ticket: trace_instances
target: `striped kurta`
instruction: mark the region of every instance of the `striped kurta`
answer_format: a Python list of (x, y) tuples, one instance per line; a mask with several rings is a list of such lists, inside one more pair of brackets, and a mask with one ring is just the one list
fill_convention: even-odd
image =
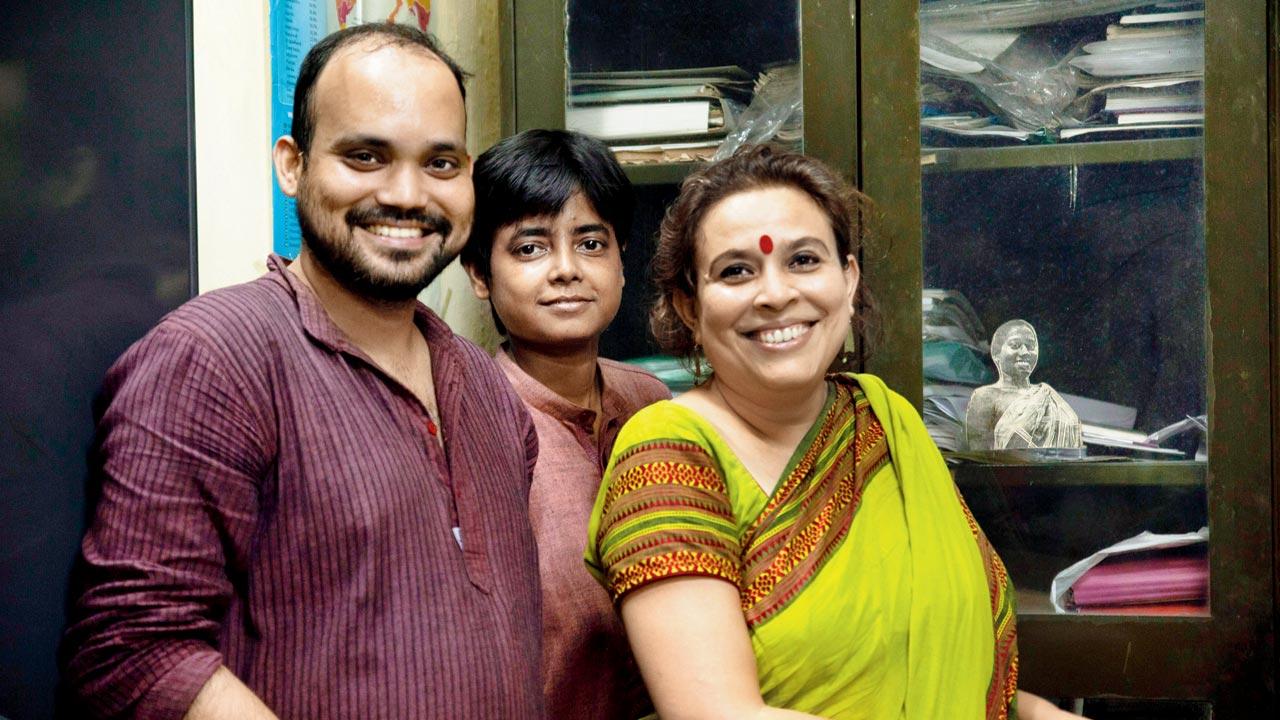
[[(178, 718), (217, 666), (226, 665), (282, 718), (535, 718), (541, 716), (540, 609), (535, 548), (527, 514), (529, 485), (538, 445), (530, 418), (493, 361), (420, 305), (415, 320), (430, 346), (440, 418), (432, 418), (411, 392), (375, 367), (334, 325), (313, 294), (273, 257), (269, 274), (253, 282), (200, 296), (171, 314), (121, 358), (107, 375), (93, 466), (102, 495), (83, 545), (74, 606), (62, 653), (63, 674), (89, 717)], [(443, 447), (430, 435), (443, 432)]]

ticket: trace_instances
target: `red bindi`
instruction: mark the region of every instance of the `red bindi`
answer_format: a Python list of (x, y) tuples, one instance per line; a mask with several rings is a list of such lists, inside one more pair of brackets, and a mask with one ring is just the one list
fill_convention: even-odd
[(760, 236), (759, 241), (759, 247), (764, 254), (770, 254), (774, 248), (773, 241), (769, 235), (765, 234)]

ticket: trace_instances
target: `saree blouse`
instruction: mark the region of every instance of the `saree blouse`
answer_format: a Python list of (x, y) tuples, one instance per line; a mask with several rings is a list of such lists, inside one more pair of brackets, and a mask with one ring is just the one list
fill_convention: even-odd
[(1011, 591), (1003, 568), (960, 499), (941, 458), (912, 407), (871, 375), (832, 375), (824, 408), (791, 458), (773, 492), (767, 496), (715, 428), (695, 411), (670, 401), (657, 403), (635, 415), (619, 436), (592, 515), (585, 560), (616, 602), (633, 590), (671, 577), (694, 575), (716, 577), (737, 586), (756, 661), (761, 694), (767, 704), (831, 718), (876, 720), (1008, 717), (1016, 687), (1016, 654)]

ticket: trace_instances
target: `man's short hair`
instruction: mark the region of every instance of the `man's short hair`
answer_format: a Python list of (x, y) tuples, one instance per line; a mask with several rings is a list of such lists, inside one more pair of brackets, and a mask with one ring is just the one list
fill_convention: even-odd
[(471, 235), (461, 254), (461, 260), (487, 282), (491, 279), (490, 259), (494, 238), (500, 229), (523, 218), (558, 214), (574, 194), (581, 193), (601, 218), (611, 226), (621, 249), (628, 239), (635, 205), (634, 189), (609, 149), (604, 143), (580, 133), (560, 130), (529, 130), (504, 139), (483, 153), (474, 164), (475, 212)]
[(379, 22), (348, 27), (328, 35), (313, 46), (305, 57), (301, 65), (295, 88), (290, 135), (303, 153), (309, 150), (315, 126), (313, 90), (318, 77), (338, 50), (360, 42), (380, 43), (375, 48), (388, 46), (407, 47), (418, 47), (438, 57), (452, 71), (465, 103), (465, 80), (467, 73), (450, 57), (440, 49), (432, 36), (408, 25)]

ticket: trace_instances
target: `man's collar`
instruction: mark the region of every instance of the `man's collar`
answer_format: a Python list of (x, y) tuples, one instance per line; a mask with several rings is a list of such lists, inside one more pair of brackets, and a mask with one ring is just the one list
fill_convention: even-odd
[[(293, 262), (273, 253), (267, 259), (268, 274), (281, 282), (295, 299), (304, 331), (319, 343), (333, 351), (356, 355), (364, 358), (364, 353), (354, 345), (332, 319), (313, 290), (300, 278), (287, 267)], [(415, 302), (414, 323), (423, 333), (432, 348), (448, 346), (453, 339), (453, 333), (446, 323), (420, 302)]]

